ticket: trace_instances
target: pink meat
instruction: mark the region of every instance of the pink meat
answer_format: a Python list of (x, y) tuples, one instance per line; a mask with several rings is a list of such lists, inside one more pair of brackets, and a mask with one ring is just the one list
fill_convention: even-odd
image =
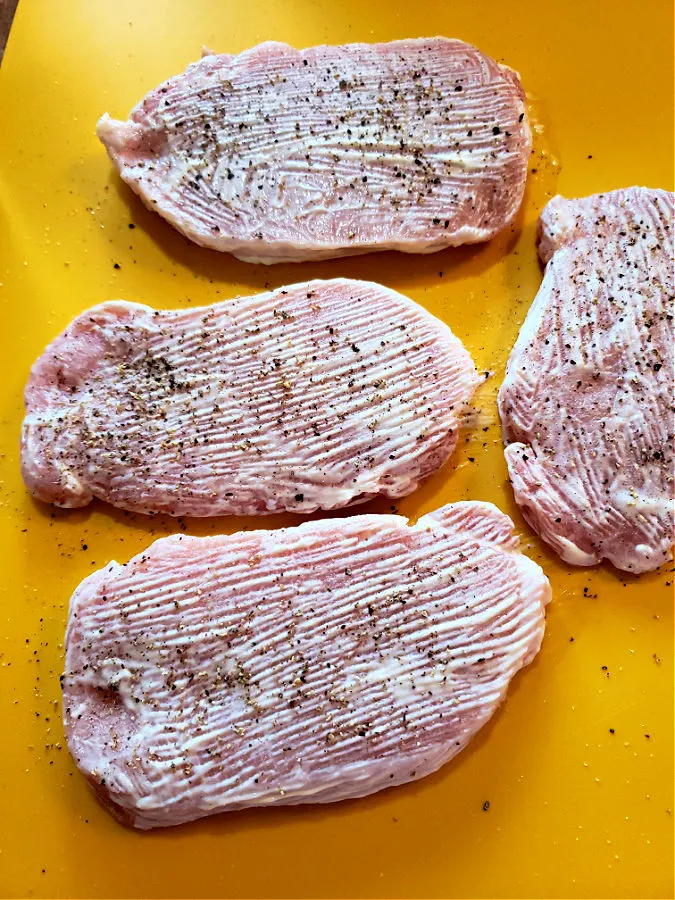
[(517, 74), (462, 41), (433, 38), (368, 45), (321, 46), (298, 51), (283, 43), (266, 42), (239, 55), (209, 55), (147, 94), (125, 123), (104, 115), (96, 130), (125, 182), (153, 209), (194, 242), (254, 262), (299, 261), (386, 249), (423, 253), (491, 238), (512, 220), (522, 200), (531, 144), (523, 92)]
[(84, 506), (95, 496), (128, 510), (198, 516), (334, 509), (379, 495), (404, 496), (444, 463), (456, 443), (459, 424), (479, 379), (471, 358), (448, 327), (409, 299), (376, 283), (339, 279), (310, 282), (186, 311), (154, 311), (148, 307), (121, 302), (105, 303), (82, 314), (48, 347), (33, 368), (25, 393), (26, 409), (22, 435), (22, 471), (28, 487), (37, 498), (64, 507)]
[(536, 656), (544, 631), (544, 608), (551, 591), (541, 568), (519, 552), (510, 519), (489, 503), (467, 502), (443, 507), (411, 525), (399, 515), (365, 515), (306, 523), (299, 527), (202, 538), (173, 536), (159, 540), (124, 566), (114, 563), (86, 578), (71, 599), (62, 690), (65, 727), (70, 751), (102, 801), (125, 823), (141, 828), (170, 825), (241, 807), (333, 801), (362, 795), (426, 776), (459, 752), (496, 711), (514, 674)]
[(578, 200), (552, 199), (540, 218), (539, 252), (547, 266), (544, 279), (509, 360), (499, 399), (510, 479), (525, 518), (565, 561), (577, 565), (592, 565), (606, 558), (617, 568), (636, 573), (653, 569), (672, 557), (674, 514), (673, 302), (674, 296), (673, 193), (634, 187)]

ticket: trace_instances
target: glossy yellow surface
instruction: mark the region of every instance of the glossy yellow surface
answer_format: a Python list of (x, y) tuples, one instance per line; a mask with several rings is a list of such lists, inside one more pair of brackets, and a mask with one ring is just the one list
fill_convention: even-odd
[[(564, 4), (372, 0), (318, 0), (150, 2), (143, 0), (21, 0), (0, 76), (0, 288), (2, 353), (0, 515), (3, 596), (0, 605), (0, 895), (19, 897), (345, 897), (673, 897), (673, 605), (672, 568), (633, 580), (604, 567), (573, 571), (547, 552), (526, 528), (509, 493), (497, 426), (495, 396), (509, 349), (542, 277), (533, 244), (536, 216), (552, 192), (575, 196), (635, 183), (673, 188), (672, 12), (668, 2), (613, 3), (572, 0)], [(450, 464), (397, 507), (412, 518), (451, 499), (490, 499), (515, 517), (528, 552), (543, 565), (554, 586), (545, 641), (539, 659), (516, 679), (505, 706), (462, 756), (425, 781), (360, 800), (329, 806), (230, 814), (162, 832), (139, 834), (121, 828), (98, 806), (64, 749), (58, 682), (69, 594), (83, 577), (113, 557), (124, 561), (152, 539), (180, 527), (174, 520), (126, 516), (100, 503), (80, 512), (55, 511), (31, 501), (20, 480), (17, 449), (23, 386), (31, 362), (74, 315), (96, 302), (120, 297), (167, 308), (201, 304), (297, 280), (340, 275), (375, 279), (408, 294), (451, 324), (483, 369), (495, 372), (481, 391), (477, 426), (466, 432)], [(192, 246), (144, 208), (117, 179), (93, 130), (103, 110), (123, 118), (143, 93), (199, 56), (201, 44), (230, 53), (271, 37), (302, 45), (438, 34), (461, 37), (517, 68), (532, 99), (537, 134), (526, 201), (515, 226), (489, 245), (418, 258), (385, 254), (338, 261), (262, 268)], [(278, 516), (264, 520), (186, 521), (187, 531), (198, 534), (289, 524), (298, 518)]]

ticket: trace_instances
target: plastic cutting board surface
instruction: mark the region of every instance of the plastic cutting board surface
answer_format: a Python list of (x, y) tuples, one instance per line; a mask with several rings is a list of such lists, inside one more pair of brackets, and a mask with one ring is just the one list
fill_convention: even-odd
[[(508, 486), (494, 401), (507, 356), (542, 278), (535, 247), (536, 216), (557, 191), (571, 197), (634, 184), (673, 188), (672, 5), (571, 0), (564, 4), (376, 0), (207, 2), (117, 2), (21, 0), (0, 73), (0, 335), (3, 362), (0, 421), (0, 541), (3, 575), (0, 614), (0, 896), (43, 897), (673, 897), (673, 566), (634, 580), (605, 567), (573, 570), (545, 549), (522, 521)], [(106, 299), (123, 298), (159, 307), (183, 308), (315, 277), (342, 276), (377, 280), (412, 297), (451, 325), (489, 377), (477, 397), (478, 423), (463, 434), (451, 462), (396, 508), (414, 518), (448, 501), (472, 497), (493, 501), (515, 518), (526, 551), (545, 568), (554, 589), (541, 656), (513, 682), (506, 704), (466, 751), (431, 778), (367, 798), (330, 806), (246, 811), (145, 835), (123, 829), (99, 807), (67, 753), (61, 724), (59, 682), (68, 599), (80, 579), (112, 558), (125, 561), (159, 536), (181, 528), (176, 520), (129, 516), (99, 503), (80, 511), (56, 511), (34, 502), (23, 487), (17, 463), (23, 389), (29, 367), (48, 342), (81, 310)], [(518, 70), (530, 95), (535, 144), (525, 202), (513, 227), (489, 244), (415, 257), (390, 253), (301, 265), (252, 266), (188, 243), (122, 185), (93, 131), (101, 112), (123, 119), (144, 93), (200, 56), (201, 45), (234, 53), (265, 39), (285, 40), (297, 46), (435, 35), (463, 38)], [(299, 516), (184, 521), (193, 535), (293, 524)], [(361, 511), (389, 511), (390, 502), (362, 506)]]

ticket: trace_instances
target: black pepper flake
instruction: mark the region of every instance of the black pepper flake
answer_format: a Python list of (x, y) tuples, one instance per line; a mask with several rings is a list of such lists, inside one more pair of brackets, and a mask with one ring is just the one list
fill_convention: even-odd
[(497, 135), (500, 134), (501, 130), (499, 126), (494, 126), (492, 130), (493, 135)]
[(303, 502), (304, 498), (304, 494), (302, 493), (297, 493), (294, 498), (296, 502)]
[(119, 270), (121, 267), (119, 263), (114, 263), (113, 266), (114, 269)]
[(485, 813), (486, 812), (490, 809), (490, 802), (491, 801), (487, 800), (482, 804), (482, 809)]

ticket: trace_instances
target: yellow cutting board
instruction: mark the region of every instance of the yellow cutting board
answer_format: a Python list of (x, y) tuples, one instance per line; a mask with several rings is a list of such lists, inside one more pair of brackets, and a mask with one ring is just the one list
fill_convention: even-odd
[[(21, 0), (0, 74), (0, 288), (2, 353), (0, 515), (3, 596), (0, 605), (0, 895), (18, 897), (673, 897), (673, 567), (634, 579), (606, 567), (576, 570), (562, 564), (527, 529), (509, 493), (494, 401), (509, 350), (541, 279), (534, 243), (537, 214), (556, 191), (572, 197), (635, 184), (673, 188), (672, 8), (669, 2), (570, 0), (564, 4), (431, 0), (276, 0), (157, 2), (146, 0)], [(544, 567), (554, 587), (545, 640), (538, 660), (515, 679), (503, 708), (461, 756), (422, 782), (336, 805), (233, 813), (146, 835), (123, 829), (98, 806), (67, 753), (61, 722), (59, 679), (69, 595), (82, 578), (113, 558), (124, 562), (155, 538), (183, 527), (193, 535), (293, 524), (300, 517), (184, 521), (127, 515), (98, 502), (82, 511), (58, 511), (32, 501), (23, 486), (17, 463), (22, 391), (29, 367), (45, 346), (79, 311), (110, 298), (123, 298), (170, 309), (202, 304), (299, 280), (340, 275), (379, 281), (410, 296), (449, 323), (490, 377), (480, 392), (478, 426), (464, 433), (451, 462), (396, 508), (414, 518), (445, 502), (467, 498), (491, 500), (515, 518), (526, 551)], [(193, 246), (148, 211), (116, 177), (93, 128), (104, 110), (122, 119), (146, 91), (199, 57), (201, 45), (232, 53), (269, 38), (304, 45), (436, 35), (462, 37), (518, 70), (531, 99), (536, 140), (525, 202), (515, 225), (490, 244), (417, 257), (388, 253), (336, 261), (261, 267)], [(387, 511), (392, 504), (378, 501), (362, 510)]]

